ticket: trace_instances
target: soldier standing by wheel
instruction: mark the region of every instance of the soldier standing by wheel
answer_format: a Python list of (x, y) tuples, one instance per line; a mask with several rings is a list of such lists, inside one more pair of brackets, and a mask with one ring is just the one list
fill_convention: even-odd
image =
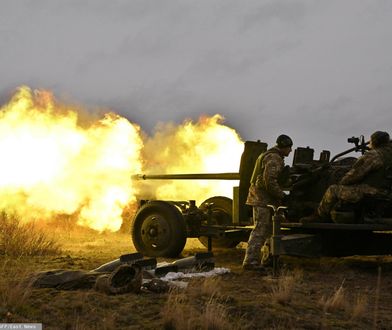
[(251, 179), (251, 183), (246, 204), (253, 206), (253, 212), (254, 228), (251, 233), (248, 241), (248, 245), (243, 263), (243, 270), (262, 270), (264, 269), (260, 262), (260, 250), (263, 243), (272, 235), (272, 227), (270, 210), (267, 207), (268, 204), (278, 206), (282, 204), (285, 194), (278, 182), (278, 178), (284, 168), (284, 157), (288, 156), (292, 150), (293, 143), (290, 137), (286, 135), (281, 135), (277, 138), (275, 146), (259, 156), (256, 161), (253, 173)]

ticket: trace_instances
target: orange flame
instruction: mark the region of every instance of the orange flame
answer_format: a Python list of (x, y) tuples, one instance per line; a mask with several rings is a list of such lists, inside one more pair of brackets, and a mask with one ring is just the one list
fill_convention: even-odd
[(106, 114), (102, 119), (89, 123), (83, 127), (78, 121), (78, 113), (71, 108), (57, 104), (49, 92), (32, 92), (28, 87), (21, 87), (8, 104), (1, 108), (0, 117), (0, 148), (2, 155), (0, 166), (0, 205), (2, 209), (13, 210), (24, 219), (38, 218), (49, 219), (55, 214), (66, 214), (79, 213), (78, 223), (99, 230), (109, 229), (116, 230), (121, 226), (121, 214), (124, 206), (135, 199), (135, 192), (130, 177), (130, 171), (139, 172), (141, 168), (140, 153), (142, 146), (139, 127), (112, 113)]
[[(59, 215), (77, 215), (78, 224), (101, 231), (107, 229), (115, 231), (123, 224), (121, 216), (125, 207), (136, 203), (137, 197), (173, 200), (185, 200), (194, 199), (200, 202), (215, 195), (232, 196), (233, 181), (176, 181), (132, 182), (131, 174), (146, 173), (197, 173), (238, 172), (243, 143), (235, 130), (223, 125), (223, 116), (201, 117), (198, 122), (186, 121), (181, 125), (160, 124), (153, 137), (142, 140), (142, 134), (139, 126), (113, 113), (105, 114), (101, 119), (94, 119), (82, 113), (77, 107), (58, 103), (48, 91), (32, 91), (27, 87), (20, 87), (8, 103), (0, 108), (0, 149), (2, 156), (0, 164), (0, 209), (17, 213), (25, 221), (36, 219), (50, 220)], [(147, 189), (151, 194), (146, 197)]]
[[(202, 116), (196, 124), (189, 120), (178, 126), (171, 124), (161, 124), (153, 138), (146, 143), (144, 151), (149, 162), (148, 166), (148, 173), (209, 173), (238, 172), (243, 148), (243, 143), (235, 130), (222, 124), (224, 118), (218, 114), (211, 117)], [(182, 200), (194, 199), (199, 202), (213, 196), (223, 196), (232, 197), (232, 187), (239, 183), (235, 181), (197, 180), (187, 181), (159, 181), (152, 184), (156, 190), (157, 199)]]

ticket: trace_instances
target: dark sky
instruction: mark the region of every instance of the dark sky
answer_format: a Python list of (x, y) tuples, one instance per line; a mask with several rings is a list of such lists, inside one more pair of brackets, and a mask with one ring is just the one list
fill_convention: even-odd
[(154, 0), (110, 0), (2, 0), (0, 9), (0, 99), (3, 104), (18, 85), (26, 84), (32, 88), (52, 89), (57, 98), (91, 107), (107, 107), (137, 123), (148, 133), (160, 122), (174, 121), (180, 123), (186, 118), (197, 119), (200, 114), (222, 114), (226, 119), (226, 124), (236, 129), (244, 140), (260, 139), (272, 143), (278, 134), (285, 133), (291, 135), (296, 146), (314, 146), (317, 153), (325, 148), (338, 152), (350, 146), (345, 142), (348, 136), (363, 134), (367, 136), (377, 129), (392, 131), (392, 1), (380, 0), (278, 1), (252, 0)]

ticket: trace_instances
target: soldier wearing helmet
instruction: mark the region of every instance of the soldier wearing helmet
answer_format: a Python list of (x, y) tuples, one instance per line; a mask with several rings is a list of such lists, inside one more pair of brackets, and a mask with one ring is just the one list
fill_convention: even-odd
[(370, 136), (370, 150), (356, 160), (352, 167), (345, 175), (338, 184), (332, 185), (327, 189), (318, 207), (316, 214), (301, 219), (302, 223), (315, 222), (323, 222), (330, 221), (330, 213), (339, 201), (349, 203), (357, 203), (366, 195), (371, 195), (381, 194), (386, 191), (388, 182), (387, 175), (388, 170), (392, 168), (392, 145), (388, 132), (376, 131)]
[(269, 203), (277, 206), (281, 205), (285, 194), (277, 181), (284, 167), (284, 157), (288, 156), (292, 150), (293, 143), (290, 137), (286, 135), (280, 135), (277, 139), (274, 147), (261, 154), (256, 161), (250, 183), (250, 186), (246, 204), (253, 206), (253, 212), (254, 228), (251, 233), (248, 241), (248, 245), (243, 263), (243, 269), (248, 270), (263, 270), (260, 260), (260, 249), (265, 240), (271, 236), (272, 232), (271, 216), (270, 211), (267, 207)]

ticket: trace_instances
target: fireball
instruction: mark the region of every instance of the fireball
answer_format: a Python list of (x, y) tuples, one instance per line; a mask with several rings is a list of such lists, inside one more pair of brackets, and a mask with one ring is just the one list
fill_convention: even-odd
[[(159, 126), (155, 134), (145, 145), (144, 151), (147, 163), (150, 169), (147, 173), (209, 173), (238, 172), (243, 148), (243, 142), (235, 130), (223, 124), (224, 119), (221, 115), (217, 114), (211, 117), (203, 116), (195, 123), (189, 120), (178, 126), (171, 124), (163, 124)], [(232, 197), (232, 186), (239, 183), (235, 181), (197, 180), (195, 181), (161, 181), (152, 183), (156, 189), (156, 195), (157, 199), (180, 200), (186, 200), (193, 199), (201, 203), (208, 198), (214, 196), (223, 196)]]
[(169, 200), (185, 200), (194, 199), (200, 202), (215, 195), (232, 196), (233, 181), (163, 181), (151, 183), (132, 182), (132, 175), (140, 173), (199, 173), (238, 172), (243, 143), (235, 130), (223, 125), (223, 116), (217, 115), (210, 117), (202, 116), (196, 123), (188, 119), (180, 125), (160, 124), (152, 137), (145, 137), (138, 125), (114, 113), (108, 113), (99, 118), (94, 117), (78, 107), (60, 103), (47, 91), (34, 91), (24, 86), (18, 89), (9, 102), (0, 108), (0, 149), (2, 157), (0, 163), (0, 210), (17, 214), (24, 221), (40, 220), (53, 221), (64, 215), (76, 218), (78, 224), (100, 231), (107, 230), (116, 231), (121, 227), (123, 210), (135, 204), (139, 197)]
[(0, 147), (2, 158), (0, 165), (0, 205), (1, 209), (17, 213), (23, 220), (42, 219), (49, 219), (58, 214), (78, 214), (78, 223), (101, 231), (105, 229), (116, 230), (122, 225), (121, 213), (125, 205), (135, 200), (135, 192), (129, 173), (141, 171), (140, 153), (142, 146), (139, 126), (113, 113), (109, 113), (100, 119), (81, 124), (77, 109), (57, 103), (51, 94), (45, 91), (32, 92), (28, 87), (21, 87), (12, 98), (0, 111)]

